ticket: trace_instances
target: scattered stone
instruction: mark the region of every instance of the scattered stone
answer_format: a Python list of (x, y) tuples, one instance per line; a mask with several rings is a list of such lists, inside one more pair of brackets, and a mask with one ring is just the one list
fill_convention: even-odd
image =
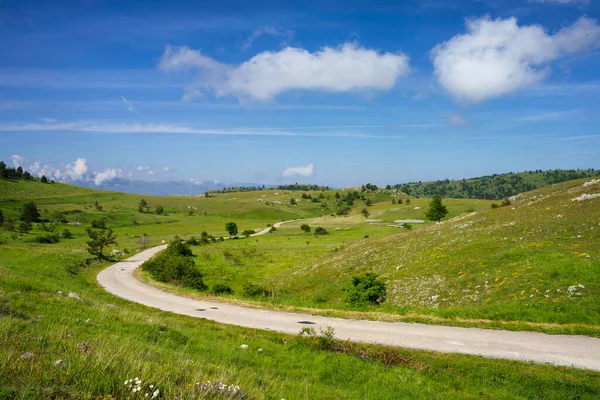
[(122, 252), (119, 250), (115, 249), (111, 251), (110, 255), (113, 256), (119, 256), (124, 255), (126, 254)]
[(189, 359), (186, 359), (185, 362), (186, 364), (190, 364), (193, 363), (193, 360)]
[(69, 333), (67, 333), (66, 336), (67, 339), (71, 338), (73, 336)]
[(76, 349), (77, 347), (77, 350), (83, 353), (85, 353), (89, 352), (90, 348), (90, 347), (86, 342), (82, 342), (78, 344), (77, 343)]
[(92, 321), (92, 320), (88, 318), (87, 320), (86, 318), (85, 324), (89, 326), (92, 326), (96, 324)]
[(53, 363), (53, 367), (56, 368), (62, 368), (64, 365), (64, 361), (61, 359), (58, 360)]
[(77, 293), (69, 292), (67, 296), (70, 298), (76, 299), (77, 300), (82, 301), (82, 300), (79, 295), (75, 294)]
[(261, 352), (264, 350), (262, 348), (258, 348), (257, 351), (257, 352)]
[(59, 296), (64, 296), (65, 294), (65, 293), (59, 290), (58, 290), (56, 294)]
[(21, 355), (21, 359), (25, 360), (29, 360), (33, 359), (34, 355), (32, 352), (26, 352)]
[(571, 200), (572, 201), (582, 201), (589, 200), (595, 198), (600, 197), (600, 193), (597, 193), (593, 194), (583, 194), (580, 196)]
[(247, 349), (248, 347), (248, 345), (246, 344), (242, 344), (240, 347), (240, 349)]

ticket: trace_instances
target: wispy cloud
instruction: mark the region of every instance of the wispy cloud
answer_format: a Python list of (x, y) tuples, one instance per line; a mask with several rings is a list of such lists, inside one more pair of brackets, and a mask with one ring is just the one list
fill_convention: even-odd
[(574, 109), (575, 110), (554, 111), (538, 113), (539, 114), (530, 115), (517, 118), (516, 121), (523, 122), (537, 122), (560, 121), (571, 120), (578, 117), (581, 117), (583, 110), (578, 109)]
[(264, 26), (254, 30), (250, 36), (243, 42), (242, 49), (245, 51), (249, 49), (252, 45), (255, 40), (264, 35), (267, 35), (284, 38), (284, 45), (287, 44), (287, 41), (292, 40), (295, 32), (293, 30), (281, 28), (277, 28), (270, 26)]
[(127, 105), (129, 111), (133, 113), (134, 112), (133, 109), (133, 105), (129, 102), (122, 96), (121, 97), (122, 101)]
[[(342, 129), (369, 127), (374, 128), (399, 129), (403, 128), (410, 129), (431, 128), (440, 127), (445, 125), (426, 124), (422, 125), (372, 126), (331, 126), (288, 128), (245, 128), (223, 129), (204, 129), (187, 126), (167, 124), (114, 123), (78, 122), (62, 122), (60, 123), (48, 123), (0, 124), (0, 132), (77, 132), (134, 134), (147, 133), (182, 134), (213, 135), (251, 136), (303, 136), (308, 137), (389, 138), (396, 138), (395, 136), (366, 133), (359, 131), (351, 131)], [(311, 130), (321, 130), (317, 132), (297, 132), (304, 129)], [(341, 129), (337, 131), (329, 131), (329, 129)]]

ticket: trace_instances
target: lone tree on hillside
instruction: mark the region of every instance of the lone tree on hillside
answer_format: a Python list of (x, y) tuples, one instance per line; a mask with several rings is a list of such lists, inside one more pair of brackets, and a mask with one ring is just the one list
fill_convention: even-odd
[(363, 210), (362, 208), (361, 214), (366, 218), (368, 218), (370, 214), (368, 210), (365, 207)]
[(40, 218), (40, 214), (35, 203), (31, 202), (24, 204), (21, 214), (20, 218), (21, 220), (29, 223), (34, 222), (39, 222)]
[(159, 205), (157, 206), (156, 207), (156, 213), (160, 215), (161, 214), (163, 214), (164, 210), (163, 206)]
[(238, 231), (238, 228), (236, 223), (232, 222), (228, 222), (227, 224), (226, 222), (225, 228), (228, 233), (230, 237), (237, 235)]
[(138, 211), (142, 213), (147, 211), (149, 209), (148, 204), (145, 199), (141, 199), (139, 203), (138, 210)]
[(44, 175), (42, 175), (41, 180), (40, 178), (41, 183), (48, 183), (48, 180), (46, 176)]
[(446, 206), (442, 204), (442, 198), (438, 195), (434, 195), (431, 201), (428, 209), (425, 215), (429, 220), (438, 222), (445, 217), (448, 213)]
[(103, 253), (104, 249), (111, 244), (116, 244), (116, 234), (113, 233), (112, 229), (102, 230), (97, 230), (89, 228), (86, 231), (90, 239), (86, 243), (88, 247), (87, 249), (89, 253), (97, 257), (99, 261), (106, 258)]

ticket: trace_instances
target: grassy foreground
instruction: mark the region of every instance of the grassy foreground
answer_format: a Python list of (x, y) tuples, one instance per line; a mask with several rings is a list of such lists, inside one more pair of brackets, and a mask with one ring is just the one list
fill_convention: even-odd
[[(58, 261), (60, 254), (55, 259), (34, 257), (3, 258), (0, 272), (0, 398), (36, 399), (45, 398), (142, 398), (151, 383), (160, 390), (159, 398), (193, 399), (198, 398), (237, 398), (213, 396), (194, 388), (195, 382), (218, 381), (240, 386), (249, 398), (266, 399), (382, 399), (413, 398), (535, 398), (597, 398), (600, 394), (600, 376), (596, 373), (551, 366), (418, 351), (334, 344), (293, 336), (221, 325), (209, 321), (173, 315), (120, 300), (104, 292), (95, 282), (95, 275), (102, 266), (97, 266), (72, 274)], [(136, 377), (142, 380), (142, 391), (134, 396), (124, 384), (125, 380)], [(56, 294), (58, 290), (77, 293), (83, 301)]]

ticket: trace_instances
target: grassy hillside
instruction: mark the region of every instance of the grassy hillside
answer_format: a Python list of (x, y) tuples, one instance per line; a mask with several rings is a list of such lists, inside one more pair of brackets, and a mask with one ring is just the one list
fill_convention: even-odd
[(393, 187), (413, 196), (430, 197), (436, 194), (447, 198), (468, 198), (491, 199), (499, 200), (503, 198), (557, 183), (600, 175), (600, 170), (587, 169), (589, 170), (569, 170), (527, 171), (519, 173), (513, 173), (497, 174), (470, 179), (454, 180), (441, 180), (430, 182), (414, 182), (396, 185)]
[[(155, 240), (173, 235), (190, 235), (205, 229), (217, 234), (223, 231), (223, 223), (231, 218), (250, 227), (285, 219), (318, 215), (321, 211), (308, 203), (292, 207), (260, 205), (255, 194), (202, 198), (146, 198), (151, 206), (163, 204), (167, 215), (143, 214), (136, 211), (140, 196), (92, 191), (65, 185), (23, 181), (0, 181), (0, 207), (6, 217), (16, 218), (23, 203), (33, 200), (38, 204), (43, 218), (50, 219), (55, 211), (64, 211), (71, 224), (59, 224), (55, 231), (70, 228), (76, 236), (50, 245), (32, 244), (29, 239), (45, 233), (36, 225), (33, 232), (23, 235), (1, 230), (0, 265), (0, 399), (138, 399), (159, 389), (158, 398), (196, 399), (201, 398), (242, 398), (209, 394), (196, 384), (209, 381), (238, 385), (249, 399), (370, 399), (433, 398), (444, 392), (444, 398), (531, 398), (543, 394), (545, 398), (597, 398), (600, 394), (598, 373), (548, 366), (464, 356), (318, 341), (294, 336), (220, 325), (205, 320), (173, 315), (121, 300), (107, 293), (96, 284), (95, 276), (108, 262), (81, 267), (79, 261), (86, 257), (84, 230), (92, 218), (105, 217), (118, 234), (119, 246), (135, 252), (137, 237), (145, 231)], [(422, 212), (417, 206), (390, 210), (382, 203), (371, 208), (381, 222), (366, 223), (355, 211), (347, 218), (329, 218), (342, 226), (368, 226), (373, 235), (400, 229), (384, 225), (398, 215), (413, 217)], [(296, 225), (256, 239), (277, 242), (292, 242), (295, 235), (305, 241)], [(194, 249), (200, 259), (205, 250), (250, 244), (254, 238), (220, 243)], [(333, 243), (361, 235), (357, 228), (336, 230), (331, 224)], [(134, 393), (124, 382), (137, 377), (142, 380), (140, 392)], [(473, 205), (457, 204), (450, 209), (455, 216)], [(206, 211), (187, 215), (187, 205)], [(81, 300), (61, 295), (58, 291), (77, 294)], [(93, 205), (96, 200), (103, 206), (102, 212)]]
[(385, 312), (428, 314), (433, 316), (499, 320), (526, 321), (566, 324), (571, 323), (600, 325), (600, 197), (577, 201), (582, 194), (600, 193), (600, 183), (586, 184), (584, 179), (551, 186), (518, 196), (510, 206), (468, 213), (441, 223), (378, 238), (371, 238), (351, 244), (317, 262), (302, 263), (291, 272), (285, 286), (299, 297), (320, 296), (320, 302), (326, 307), (343, 307), (343, 288), (353, 275), (366, 271), (372, 271), (385, 277), (388, 285), (388, 302), (376, 309)]

